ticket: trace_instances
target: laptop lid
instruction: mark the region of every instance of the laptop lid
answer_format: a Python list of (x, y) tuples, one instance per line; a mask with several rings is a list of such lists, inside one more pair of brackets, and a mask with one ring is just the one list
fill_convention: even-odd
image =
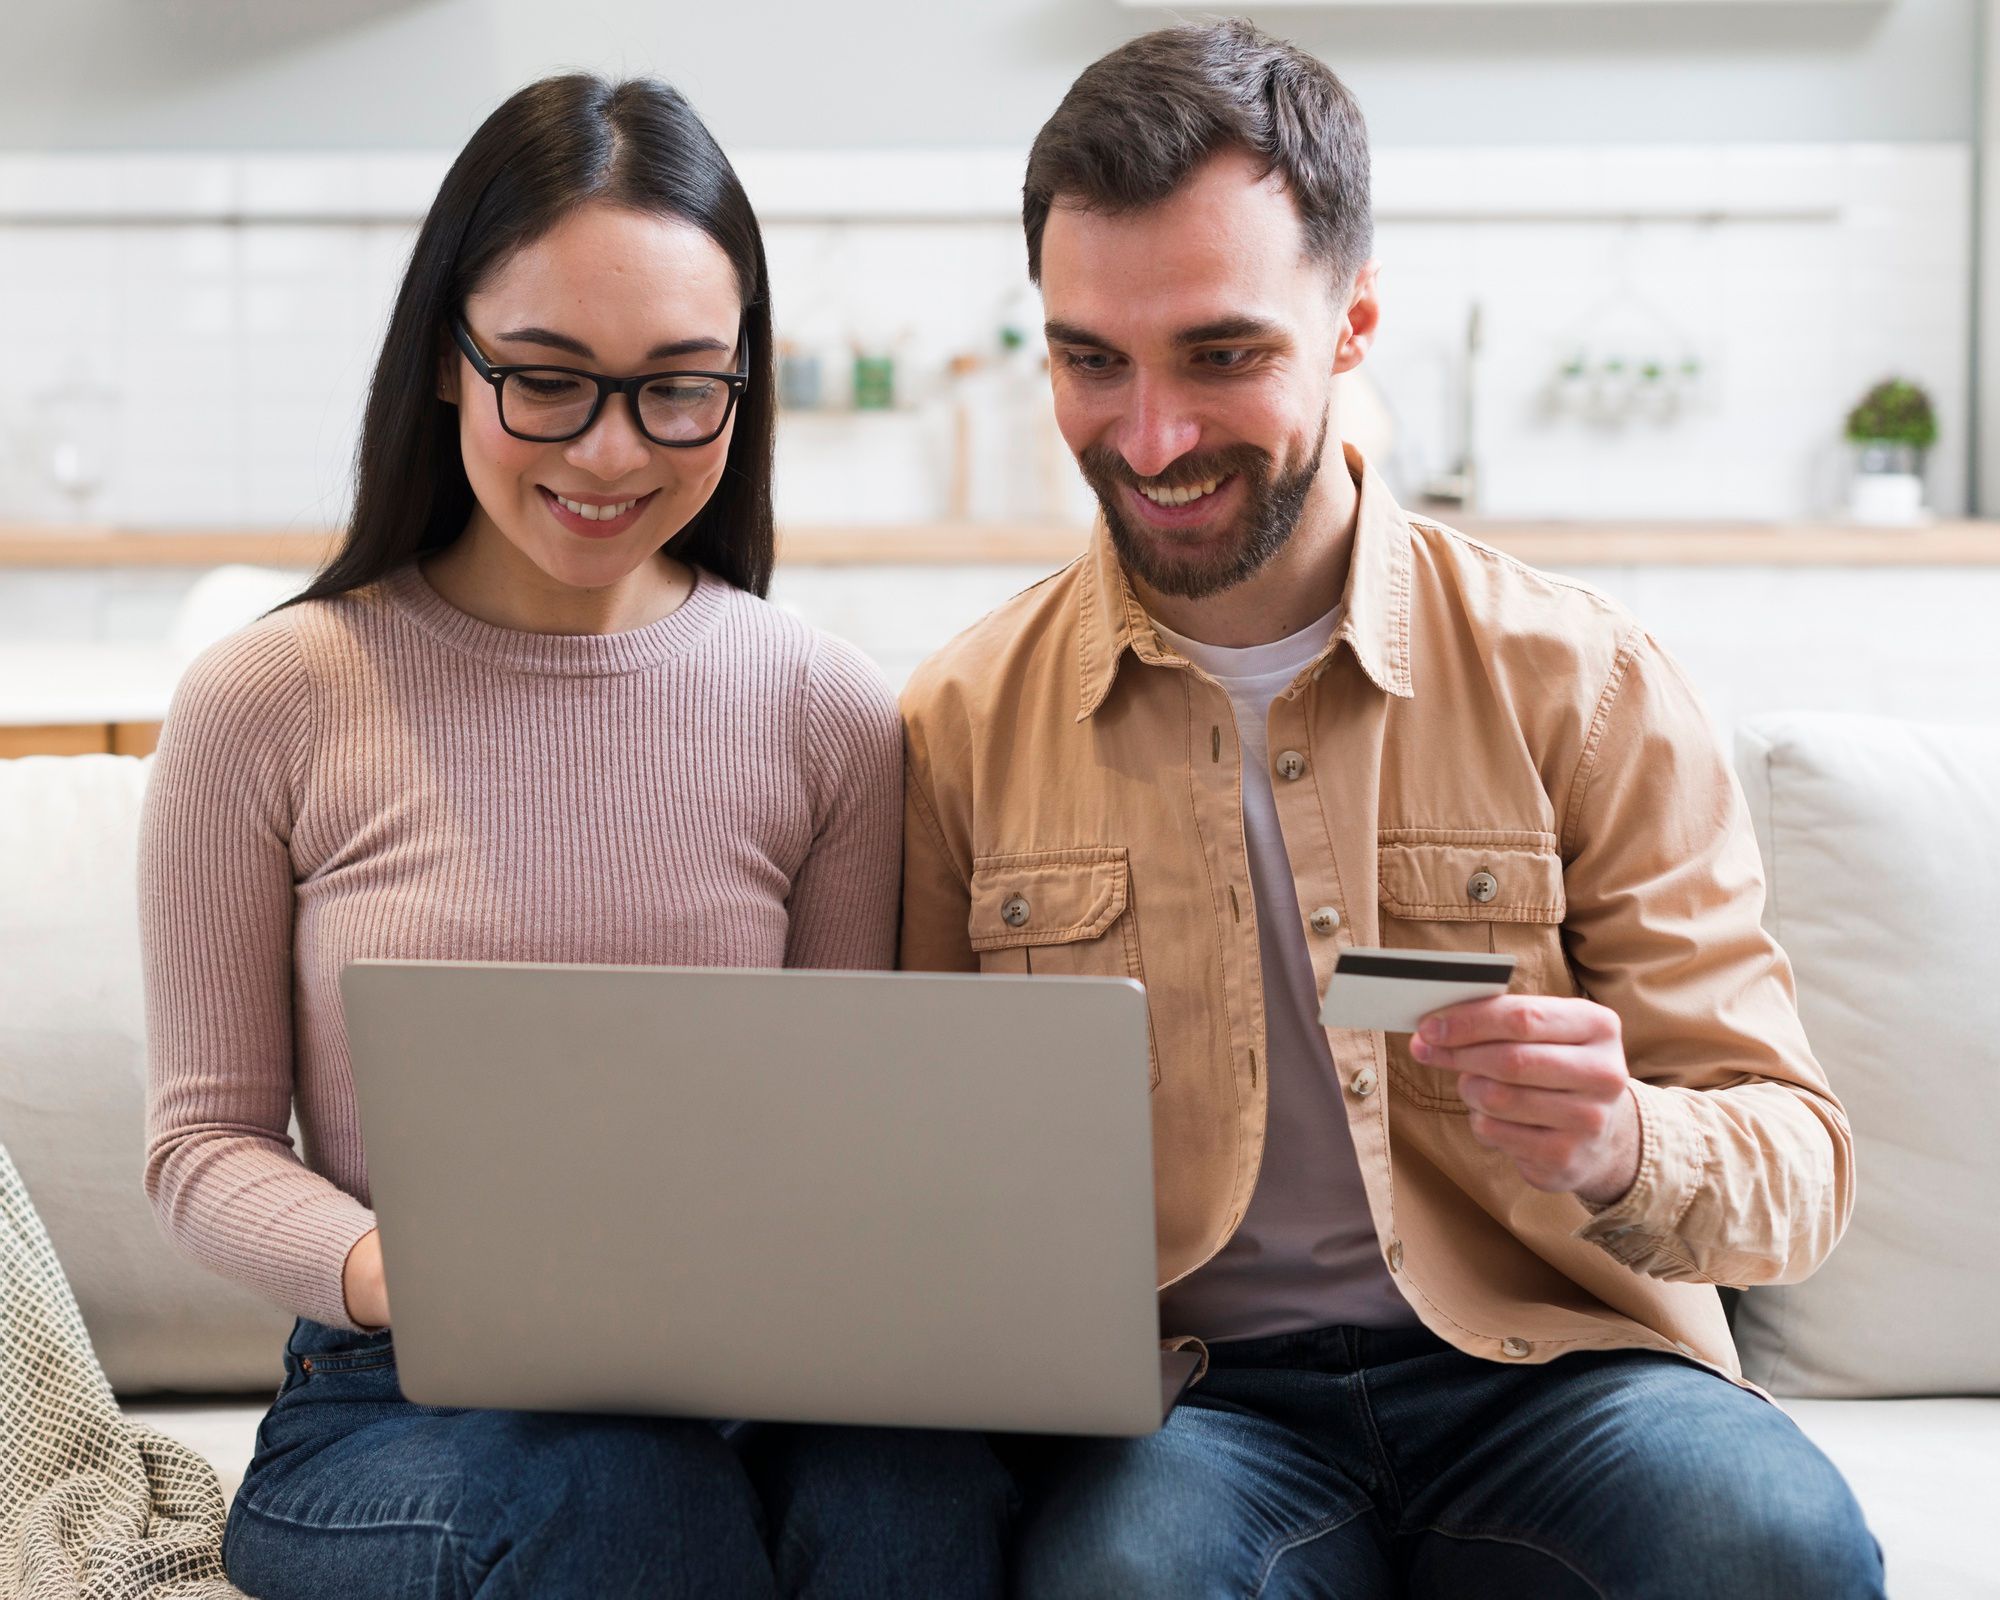
[(378, 1210), (402, 1389), (419, 1403), (1097, 1434), (1150, 1433), (1165, 1411), (1157, 1331), (1151, 1132), (1143, 989), (1117, 979), (566, 966), (528, 963), (356, 961), (340, 979), (374, 1207)]

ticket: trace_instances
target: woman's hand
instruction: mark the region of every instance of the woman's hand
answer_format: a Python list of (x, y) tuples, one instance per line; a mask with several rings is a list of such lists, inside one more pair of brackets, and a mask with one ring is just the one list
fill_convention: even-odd
[(343, 1294), (350, 1319), (367, 1331), (378, 1331), (389, 1324), (390, 1318), (378, 1229), (372, 1230), (355, 1243), (346, 1260), (343, 1272)]

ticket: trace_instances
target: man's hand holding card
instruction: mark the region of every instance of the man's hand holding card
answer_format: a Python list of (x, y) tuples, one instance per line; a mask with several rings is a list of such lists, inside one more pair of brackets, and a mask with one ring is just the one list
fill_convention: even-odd
[(1514, 965), (1510, 957), (1456, 952), (1343, 950), (1321, 1012), (1323, 1025), (1413, 1033), (1409, 1049), (1414, 1060), (1457, 1074), (1459, 1092), (1469, 1109), (1469, 1130), (1478, 1142), (1511, 1157), (1527, 1184), (1547, 1192), (1572, 1192), (1590, 1204), (1611, 1204), (1628, 1192), (1637, 1175), (1641, 1149), (1639, 1121), (1616, 1012), (1588, 999), (1504, 993)]

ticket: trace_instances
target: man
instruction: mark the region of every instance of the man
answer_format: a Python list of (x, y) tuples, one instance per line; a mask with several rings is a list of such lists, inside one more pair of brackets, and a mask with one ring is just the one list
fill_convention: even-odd
[[(1030, 270), (1043, 294), (1059, 424), (1104, 511), (1088, 554), (965, 633), (914, 676), (903, 701), (908, 741), (904, 963), (908, 968), (1134, 976), (1149, 989), (1162, 1335), (1206, 1347), (1206, 1372), (1158, 1435), (1130, 1441), (1050, 1440), (1029, 1454), (1018, 1585), (1036, 1596), (1879, 1596), (1881, 1558), (1840, 1475), (1773, 1404), (1742, 1382), (1716, 1287), (1800, 1279), (1832, 1249), (1853, 1204), (1850, 1132), (1798, 1026), (1788, 963), (1760, 928), (1762, 877), (1743, 805), (1687, 683), (1649, 635), (1610, 602), (1403, 512), (1341, 434), (1334, 378), (1362, 362), (1379, 323), (1363, 119), (1331, 71), (1236, 21), (1148, 34), (1088, 68), (1036, 140), (1023, 193)], [(1316, 1009), (1340, 948), (1377, 944), (1514, 954), (1514, 992), (1434, 1015), (1420, 1037), (1321, 1029)]]

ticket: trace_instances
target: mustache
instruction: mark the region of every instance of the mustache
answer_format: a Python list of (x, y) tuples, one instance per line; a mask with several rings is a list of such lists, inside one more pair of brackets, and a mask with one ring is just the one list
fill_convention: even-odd
[(1086, 479), (1096, 484), (1123, 484), (1157, 490), (1188, 488), (1242, 472), (1260, 480), (1269, 474), (1272, 459), (1268, 452), (1254, 445), (1238, 444), (1201, 455), (1181, 457), (1166, 470), (1150, 477), (1135, 473), (1119, 452), (1106, 446), (1092, 446), (1077, 458)]

